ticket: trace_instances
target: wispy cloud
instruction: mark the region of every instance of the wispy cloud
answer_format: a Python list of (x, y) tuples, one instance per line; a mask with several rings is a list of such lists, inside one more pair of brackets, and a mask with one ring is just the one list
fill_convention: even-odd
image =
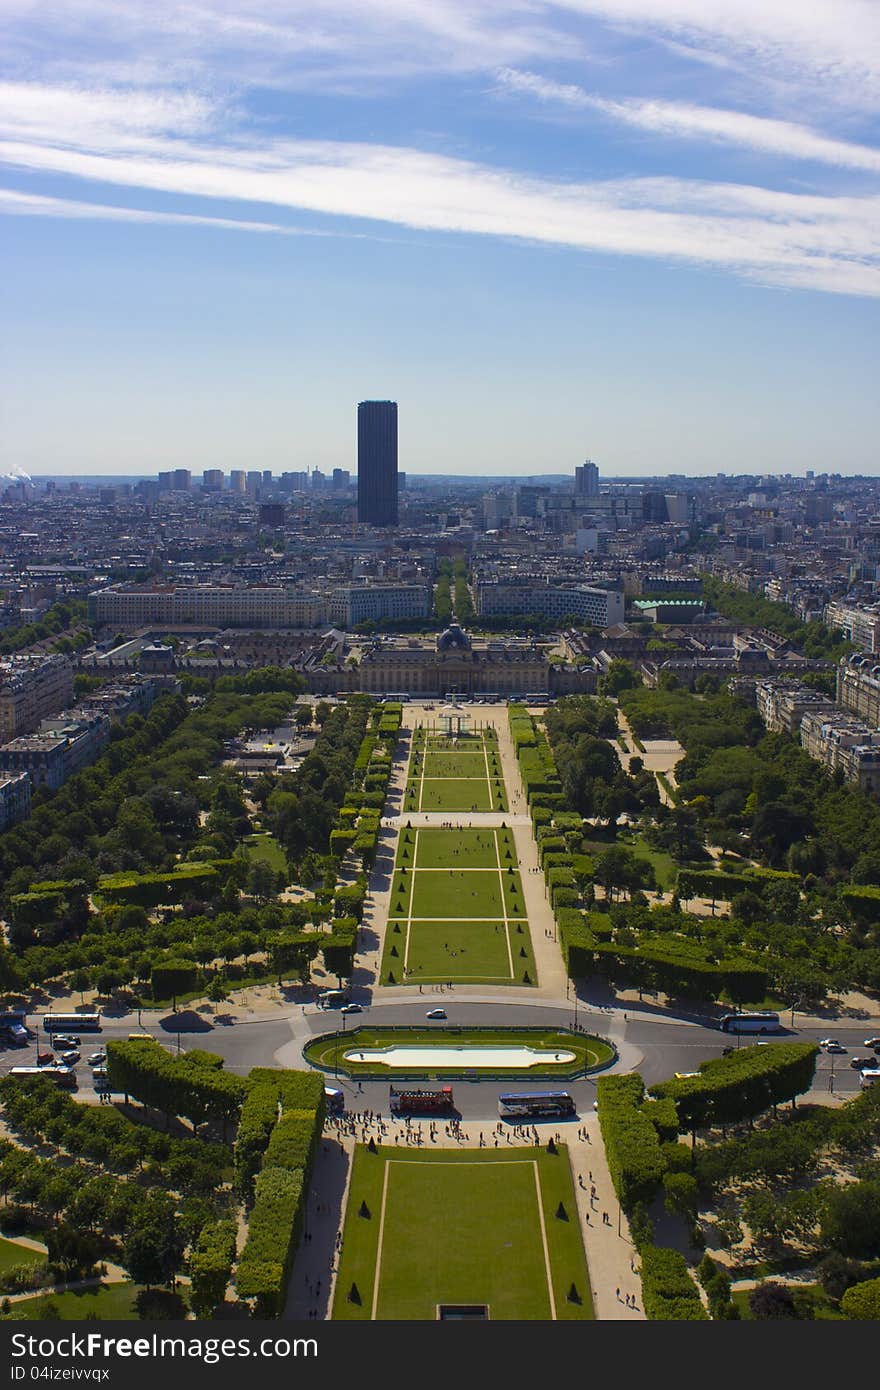
[(498, 74), (498, 82), (503, 89), (532, 96), (540, 101), (569, 109), (596, 111), (624, 124), (664, 136), (698, 139), (844, 168), (880, 172), (880, 149), (865, 145), (831, 138), (800, 124), (731, 110), (668, 101), (631, 99), (615, 100), (592, 94), (575, 85), (558, 83), (531, 72), (502, 68)]
[(0, 160), (19, 169), (199, 199), (219, 199), (429, 231), (512, 238), (586, 250), (722, 267), (769, 284), (809, 286), (846, 293), (880, 295), (880, 198), (798, 195), (745, 185), (658, 178), (568, 183), (397, 146), (347, 142), (268, 140), (211, 145), (156, 135), (127, 137), (115, 131), (109, 150), (14, 138), (0, 139)]
[(278, 224), (189, 214), (137, 209), (30, 194), (16, 190), (0, 188), (0, 214), (39, 216), (77, 220), (117, 221), (130, 223), (182, 225), (250, 232), (292, 235), (332, 235)]

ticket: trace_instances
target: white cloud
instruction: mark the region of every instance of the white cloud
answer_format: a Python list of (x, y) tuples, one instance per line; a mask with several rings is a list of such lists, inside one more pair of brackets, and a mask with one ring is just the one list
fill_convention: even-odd
[(105, 220), (151, 224), (186, 225), (251, 232), (316, 235), (322, 234), (273, 223), (259, 222), (187, 214), (135, 209), (103, 204), (98, 204), (25, 193), (18, 190), (0, 188), (0, 213), (15, 215), (40, 216), (78, 220)]
[(514, 238), (574, 248), (722, 267), (769, 282), (880, 296), (880, 198), (795, 195), (751, 186), (672, 179), (609, 180), (590, 183), (564, 183), (401, 147), (338, 142), (279, 141), (217, 148), (179, 140), (135, 137), (134, 148), (106, 153), (13, 139), (0, 141), (0, 160), (17, 168), (184, 196), (242, 202), (420, 229)]
[(614, 100), (592, 94), (577, 86), (548, 80), (535, 73), (503, 68), (497, 73), (501, 89), (531, 95), (541, 101), (577, 110), (594, 110), (625, 124), (660, 135), (698, 139), (851, 169), (880, 172), (880, 149), (829, 137), (800, 124), (729, 110), (669, 101), (628, 99)]
[(831, 102), (856, 108), (880, 105), (880, 9), (875, 0), (555, 0), (554, 9), (617, 24), (657, 37), (677, 39), (712, 56), (746, 58), (754, 75), (810, 87)]

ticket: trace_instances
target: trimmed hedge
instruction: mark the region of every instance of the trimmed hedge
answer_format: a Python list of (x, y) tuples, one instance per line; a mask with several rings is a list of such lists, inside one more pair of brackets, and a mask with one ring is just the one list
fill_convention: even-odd
[(650, 1203), (661, 1181), (665, 1167), (658, 1134), (642, 1104), (645, 1093), (644, 1081), (638, 1072), (624, 1075), (599, 1076), (597, 1083), (598, 1115), (610, 1173), (620, 1204), (629, 1211), (636, 1202)]
[(203, 1227), (193, 1247), (189, 1261), (193, 1310), (201, 1317), (211, 1317), (217, 1305), (223, 1302), (236, 1252), (236, 1223), (230, 1219), (216, 1222), (210, 1222)]
[(642, 1293), (645, 1312), (648, 1320), (708, 1320), (708, 1315), (702, 1304), (698, 1290), (683, 1255), (677, 1250), (647, 1244), (640, 1249)]
[(812, 1084), (819, 1049), (814, 1043), (784, 1043), (765, 1046), (750, 1046), (701, 1064), (698, 1075), (691, 1077), (675, 1077), (650, 1087), (652, 1096), (674, 1099), (683, 1127), (693, 1130), (719, 1124), (726, 1124), (761, 1113), (774, 1105), (788, 1101), (809, 1090)]
[(236, 1271), (236, 1286), (239, 1297), (256, 1299), (256, 1316), (266, 1318), (278, 1318), (283, 1311), (286, 1289), (293, 1257), (301, 1233), (303, 1202), (303, 1175), (302, 1171), (279, 1168), (265, 1168), (257, 1175), (255, 1200), (248, 1222), (248, 1237)]
[(210, 1119), (226, 1122), (238, 1114), (247, 1089), (244, 1080), (223, 1070), (223, 1060), (212, 1054), (196, 1052), (174, 1057), (155, 1041), (144, 1040), (110, 1041), (106, 1045), (108, 1074), (111, 1089), (131, 1096), (165, 1113), (186, 1117), (195, 1125)]

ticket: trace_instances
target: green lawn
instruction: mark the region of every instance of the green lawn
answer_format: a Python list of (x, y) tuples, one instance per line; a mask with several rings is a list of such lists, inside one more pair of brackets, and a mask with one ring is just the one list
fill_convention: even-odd
[(402, 852), (407, 850), (411, 866), (430, 869), (445, 868), (452, 866), (463, 868), (496, 868), (500, 858), (505, 867), (517, 867), (516, 853), (511, 830), (489, 830), (463, 829), (454, 831), (427, 829), (420, 829), (418, 833), (417, 850), (414, 862), (415, 831), (402, 831), (398, 852), (398, 864), (405, 863)]
[[(362, 1063), (344, 1059), (344, 1055), (353, 1050), (382, 1048), (392, 1046), (458, 1047), (467, 1046), (523, 1046), (546, 1051), (552, 1059), (520, 1072), (510, 1071), (510, 1080), (527, 1080), (538, 1077), (568, 1079), (588, 1069), (602, 1066), (613, 1060), (614, 1054), (610, 1046), (601, 1039), (578, 1033), (507, 1028), (460, 1028), (438, 1023), (429, 1027), (389, 1029), (362, 1027), (334, 1036), (317, 1039), (306, 1046), (304, 1054), (310, 1063), (354, 1077), (383, 1072), (383, 1064), (378, 1062)], [(481, 1068), (462, 1065), (426, 1069), (426, 1075), (453, 1079), (480, 1073)], [(556, 1064), (551, 1055), (563, 1049), (576, 1055), (573, 1062)], [(395, 1069), (385, 1069), (392, 1076)]]
[(92, 1316), (101, 1320), (139, 1320), (134, 1307), (134, 1300), (140, 1287), (129, 1282), (108, 1285), (98, 1285), (84, 1290), (61, 1293), (47, 1293), (12, 1303), (12, 1312), (17, 1318), (38, 1319), (41, 1309), (51, 1302), (57, 1310), (57, 1317), (62, 1320), (83, 1320)]
[(13, 1267), (24, 1265), (39, 1265), (46, 1262), (46, 1253), (34, 1250), (0, 1236), (0, 1273), (4, 1272)]
[[(791, 1286), (793, 1290), (797, 1289), (799, 1296), (805, 1296), (812, 1305), (815, 1320), (847, 1320), (836, 1304), (831, 1301), (819, 1284)], [(741, 1318), (745, 1320), (754, 1320), (749, 1308), (749, 1290), (739, 1290), (732, 1293), (732, 1300), (739, 1309)], [(768, 1282), (772, 1281), (773, 1276), (769, 1275)]]
[[(461, 870), (451, 869), (417, 870), (409, 876), (413, 882), (409, 915), (418, 918), (500, 918), (506, 915), (504, 908), (505, 900), (511, 907), (518, 903), (517, 916), (522, 914), (522, 896), (508, 891), (506, 898), (502, 899), (498, 870)], [(518, 884), (518, 875), (509, 875), (509, 882)]]
[[(349, 1193), (342, 1254), (333, 1311), (334, 1319), (436, 1320), (438, 1304), (486, 1304), (492, 1320), (590, 1319), (592, 1315), (589, 1282), (567, 1152), (563, 1144), (555, 1156), (531, 1147), (504, 1153), (493, 1150), (425, 1151), (382, 1147), (373, 1155), (363, 1145), (356, 1148)], [(569, 1219), (556, 1216), (561, 1201)], [(573, 1284), (579, 1302), (567, 1298)]]
[(247, 856), (251, 860), (263, 860), (268, 863), (273, 870), (287, 872), (288, 868), (287, 858), (283, 848), (277, 840), (268, 832), (248, 836), (242, 843)]
[(653, 866), (658, 887), (670, 892), (674, 887), (678, 871), (678, 867), (672, 857), (667, 852), (655, 849), (641, 838), (636, 838), (631, 843), (621, 840), (638, 858), (649, 862)]
[(401, 832), (392, 884), (381, 976), (382, 983), (431, 983), (448, 981), (536, 984), (536, 969), (525, 913), (524, 897), (511, 830), (453, 830), (410, 828)]
[(422, 759), (422, 768), (426, 778), (479, 778), (486, 780), (486, 757), (481, 749), (467, 752), (427, 752)]
[(481, 735), (466, 736), (453, 742), (441, 737), (420, 738), (417, 734), (414, 738), (407, 786), (404, 801), (404, 810), (445, 811), (454, 812), (507, 810), (508, 805), (496, 742)]

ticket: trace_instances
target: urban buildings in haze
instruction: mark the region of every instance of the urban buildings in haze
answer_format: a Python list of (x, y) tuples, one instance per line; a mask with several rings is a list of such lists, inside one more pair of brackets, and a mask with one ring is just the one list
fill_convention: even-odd
[(363, 401), (358, 404), (358, 522), (376, 526), (396, 526), (398, 522), (398, 470), (397, 403), (392, 401)]

